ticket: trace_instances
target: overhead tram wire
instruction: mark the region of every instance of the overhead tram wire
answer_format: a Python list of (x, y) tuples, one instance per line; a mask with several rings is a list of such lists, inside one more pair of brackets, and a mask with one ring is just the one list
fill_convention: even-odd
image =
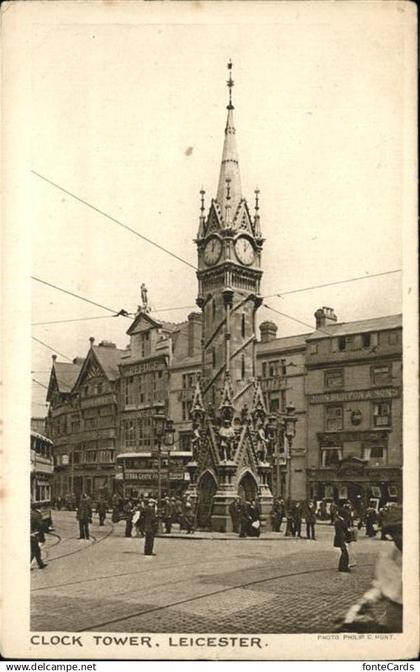
[(307, 323), (301, 320), (290, 315), (284, 313), (272, 307), (265, 303), (263, 303), (262, 306), (288, 319), (310, 328), (312, 333), (313, 331), (323, 333), (330, 337), (333, 335), (329, 332), (318, 328), (314, 330), (313, 324)]
[(78, 318), (70, 319), (58, 320), (43, 322), (31, 323), (31, 326), (39, 326), (57, 324), (69, 323), (74, 322), (94, 320), (103, 319), (111, 319), (115, 315), (104, 315), (100, 316), (90, 317)]
[[(360, 280), (384, 276), (397, 273), (402, 271), (402, 268), (364, 276), (360, 276), (343, 280), (291, 290), (270, 295), (263, 296), (262, 299), (273, 298), (280, 298), (286, 295), (298, 293), (335, 285), (348, 283)], [(108, 316), (96, 316), (94, 317), (78, 318), (32, 323), (32, 326), (38, 326), (54, 324), (60, 324), (70, 322), (83, 321), (108, 318)], [(47, 285), (76, 297), (104, 308), (114, 313), (114, 311), (73, 293), (63, 289), (57, 286), (32, 276), (32, 278)], [(168, 312), (182, 310), (195, 309), (197, 305), (191, 305), (187, 306), (180, 306), (156, 309), (149, 311), (153, 314), (163, 312)], [(119, 316), (130, 317), (135, 315), (132, 312), (122, 316), (121, 312), (111, 316), (114, 317)], [(244, 294), (245, 292), (240, 292)]]
[(61, 186), (50, 179), (42, 175), (35, 170), (31, 170), (32, 173), (61, 191), (65, 193), (73, 198), (109, 220), (127, 230), (146, 242), (152, 245), (191, 268), (197, 271), (197, 267), (153, 240), (145, 236), (136, 230), (132, 228), (100, 209)]
[(44, 388), (48, 390), (48, 386), (45, 385), (39, 381), (34, 378), (32, 378), (32, 382), (33, 382)]
[(327, 283), (301, 288), (264, 296), (265, 299), (278, 297), (279, 298), (286, 295), (298, 293), (327, 287), (331, 286), (335, 286), (341, 284), (346, 284), (351, 282), (379, 277), (397, 273), (402, 272), (402, 269), (396, 269), (388, 271), (366, 275)]
[(37, 338), (33, 336), (31, 336), (32, 340), (33, 340), (42, 345), (48, 349), (52, 351), (71, 362), (73, 361), (71, 358), (64, 354), (60, 352), (51, 346)]
[[(118, 314), (122, 314), (122, 312), (115, 310), (91, 300), (81, 296), (75, 293), (48, 282), (35, 276), (31, 276), (32, 279), (40, 283), (55, 289), (69, 295), (96, 306), (106, 310), (116, 316)], [(129, 316), (128, 312), (127, 315), (123, 315), (126, 317)]]

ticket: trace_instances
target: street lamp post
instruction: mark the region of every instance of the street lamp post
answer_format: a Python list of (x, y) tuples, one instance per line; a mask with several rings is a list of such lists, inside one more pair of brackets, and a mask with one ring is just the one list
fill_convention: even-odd
[(291, 495), (291, 451), (293, 440), (296, 434), (296, 426), (297, 418), (295, 414), (295, 408), (293, 404), (288, 404), (286, 407), (286, 413), (284, 419), (284, 433), (287, 440), (288, 445), (287, 456), (287, 497), (290, 501)]
[[(157, 440), (158, 477), (158, 507), (161, 503), (162, 493), (162, 478), (161, 480), (162, 472), (161, 466), (162, 454), (162, 440), (164, 441), (165, 445), (169, 447), (173, 445), (174, 435), (173, 421), (167, 418), (160, 407), (159, 408), (153, 417), (153, 424), (154, 436)], [(169, 463), (168, 465), (168, 480), (169, 478)]]

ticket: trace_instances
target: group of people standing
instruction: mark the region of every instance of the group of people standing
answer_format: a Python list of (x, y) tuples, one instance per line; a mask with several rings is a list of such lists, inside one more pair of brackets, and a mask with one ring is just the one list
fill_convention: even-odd
[(302, 538), (302, 525), (304, 519), (306, 530), (306, 539), (316, 540), (315, 532), (315, 528), (317, 520), (316, 507), (312, 500), (308, 500), (304, 502), (287, 500), (286, 503), (282, 497), (274, 499), (272, 511), (272, 528), (274, 532), (280, 532), (284, 518), (286, 522), (285, 535)]

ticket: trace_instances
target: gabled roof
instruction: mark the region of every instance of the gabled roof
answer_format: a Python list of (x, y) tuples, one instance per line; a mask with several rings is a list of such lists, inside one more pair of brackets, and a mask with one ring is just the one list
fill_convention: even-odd
[(330, 337), (336, 337), (340, 336), (395, 329), (402, 328), (402, 314), (386, 316), (351, 322), (332, 324), (325, 327), (321, 330), (316, 331), (307, 337), (306, 341), (310, 341)]
[(97, 346), (93, 346), (92, 349), (104, 373), (108, 380), (113, 381), (119, 378), (119, 365), (121, 362), (122, 355), (126, 353), (126, 349), (119, 349), (111, 347)]
[(47, 401), (49, 401), (53, 392), (57, 391), (61, 394), (69, 394), (72, 390), (76, 382), (82, 367), (84, 359), (78, 358), (77, 363), (69, 362), (60, 362), (54, 361), (51, 371), (47, 395)]
[(141, 311), (135, 316), (134, 320), (130, 326), (127, 331), (127, 335), (131, 335), (139, 325), (143, 321), (147, 323), (149, 328), (160, 327), (161, 323), (155, 320), (146, 312)]

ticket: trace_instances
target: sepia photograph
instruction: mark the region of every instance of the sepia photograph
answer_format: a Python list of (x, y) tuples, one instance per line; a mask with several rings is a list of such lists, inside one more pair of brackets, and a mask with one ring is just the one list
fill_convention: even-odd
[[(415, 12), (410, 2), (258, 3), (33, 3), (36, 12), (25, 24), (27, 50), (17, 109), (24, 110), (24, 189), (19, 211), (23, 216), (12, 245), (24, 244), (26, 313), (20, 316), (27, 345), (21, 381), (29, 381), (27, 421), (18, 422), (20, 474), (17, 511), (26, 511), (22, 542), (32, 553), (13, 578), (21, 578), (27, 633), (13, 641), (26, 655), (113, 658), (335, 658), (342, 658), (402, 657), (418, 648), (418, 577), (411, 575), (403, 596), (403, 581), (418, 562), (416, 511), (407, 511), (409, 500), (417, 507), (415, 437), (418, 417), (405, 432), (408, 404), (415, 415), (416, 323), (415, 225)], [(312, 655), (302, 652), (303, 641), (313, 641)]]

